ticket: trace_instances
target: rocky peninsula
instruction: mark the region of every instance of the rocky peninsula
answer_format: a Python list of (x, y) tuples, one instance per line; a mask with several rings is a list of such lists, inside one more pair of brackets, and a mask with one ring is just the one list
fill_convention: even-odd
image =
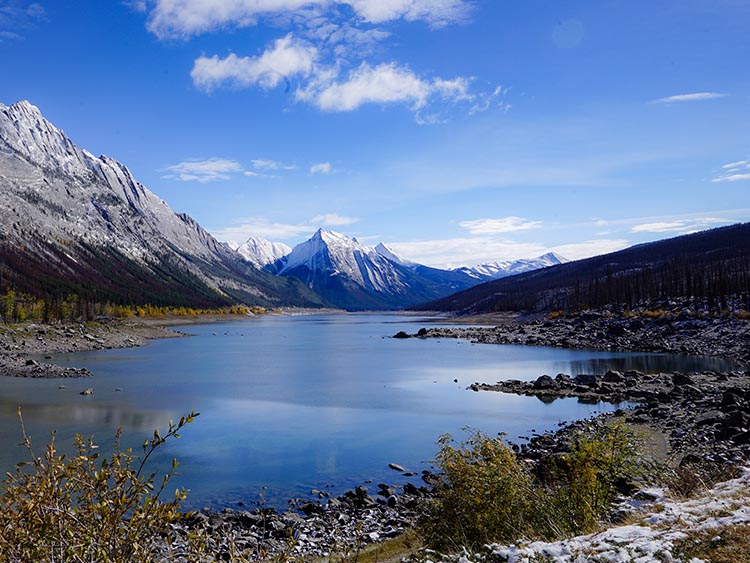
[[(571, 317), (535, 319), (518, 322), (508, 321), (493, 327), (437, 328), (421, 329), (415, 334), (400, 333), (393, 336), (401, 338), (462, 338), (474, 343), (532, 345), (584, 349), (655, 352), (707, 356), (729, 360), (735, 365), (734, 369), (717, 372), (647, 374), (637, 371), (578, 374), (542, 374), (534, 381), (475, 382), (467, 388), (475, 392), (492, 391), (534, 396), (548, 403), (562, 397), (573, 397), (586, 402), (607, 402), (627, 405), (624, 409), (602, 417), (620, 417), (630, 424), (649, 428), (662, 438), (664, 454), (678, 460), (700, 459), (735, 464), (743, 463), (750, 455), (750, 320), (736, 317), (695, 317), (667, 314), (626, 317), (594, 312), (589, 312)], [(552, 434), (535, 438), (526, 448), (537, 451), (532, 457), (555, 449), (556, 436)]]

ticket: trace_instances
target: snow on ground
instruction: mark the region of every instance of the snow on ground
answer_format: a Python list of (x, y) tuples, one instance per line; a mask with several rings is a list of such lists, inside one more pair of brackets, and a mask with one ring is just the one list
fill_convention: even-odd
[(459, 563), (499, 562), (516, 563), (649, 563), (655, 562), (676, 563), (705, 563), (702, 559), (694, 558), (688, 561), (681, 561), (673, 552), (674, 542), (686, 538), (690, 532), (699, 532), (742, 524), (750, 524), (750, 468), (745, 468), (739, 478), (717, 485), (698, 498), (682, 502), (666, 500), (657, 501), (658, 511), (646, 513), (634, 524), (616, 527), (594, 534), (553, 542), (537, 542), (515, 545), (489, 545), (487, 553), (473, 556), (467, 554), (453, 559)]

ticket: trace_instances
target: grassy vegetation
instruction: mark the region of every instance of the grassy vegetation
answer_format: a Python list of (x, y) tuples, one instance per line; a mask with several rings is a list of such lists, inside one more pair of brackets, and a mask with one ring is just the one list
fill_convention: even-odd
[(96, 444), (80, 436), (76, 437), (76, 452), (70, 456), (57, 452), (53, 435), (42, 456), (36, 454), (20, 420), (29, 461), (18, 464), (15, 473), (8, 473), (0, 498), (0, 562), (84, 562), (117, 563), (129, 561), (155, 562), (159, 543), (169, 530), (169, 525), (180, 516), (180, 502), (187, 496), (184, 491), (176, 490), (169, 500), (164, 499), (169, 481), (177, 467), (176, 461), (157, 485), (155, 473), (146, 473), (146, 464), (153, 453), (167, 440), (178, 438), (180, 430), (198, 414), (192, 413), (175, 424), (171, 424), (163, 436), (156, 430), (152, 439), (144, 441), (142, 457), (137, 457), (128, 449), (120, 450), (118, 432), (115, 451), (108, 457), (101, 458)]
[(688, 561), (696, 558), (713, 563), (738, 563), (750, 560), (750, 524), (729, 526), (703, 531), (689, 533), (687, 538), (675, 542), (674, 554), (681, 560)]
[(476, 432), (471, 433), (468, 439), (458, 445), (449, 435), (442, 438), (436, 461), (441, 473), (436, 499), (432, 501), (419, 528), (428, 546), (443, 551), (456, 551), (463, 547), (474, 549), (491, 542), (514, 542), (521, 538), (549, 540), (596, 530), (618, 491), (634, 478), (640, 470), (635, 437), (621, 425), (603, 428), (592, 435), (579, 434), (571, 441), (569, 453), (550, 456), (532, 469), (499, 439)]

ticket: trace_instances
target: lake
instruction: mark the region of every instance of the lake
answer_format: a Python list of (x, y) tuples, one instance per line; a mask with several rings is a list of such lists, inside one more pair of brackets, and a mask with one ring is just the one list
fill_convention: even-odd
[[(169, 443), (155, 460), (154, 470), (176, 456), (181, 463), (177, 484), (190, 489), (187, 507), (218, 507), (255, 501), (264, 486), (267, 504), (283, 508), (288, 498), (308, 495), (313, 488), (338, 493), (368, 481), (401, 484), (407, 479), (387, 467), (391, 461), (417, 473), (429, 467), (437, 438), (446, 431), (459, 436), (466, 425), (493, 434), (506, 431), (510, 440), (556, 427), (558, 423), (613, 409), (614, 405), (590, 405), (567, 399), (547, 404), (535, 398), (465, 390), (474, 381), (491, 383), (504, 379), (533, 379), (542, 374), (603, 372), (609, 369), (669, 370), (728, 369), (732, 364), (713, 359), (656, 354), (569, 350), (542, 347), (478, 345), (452, 339), (390, 339), (399, 330), (410, 332), (429, 325), (411, 317), (380, 314), (268, 316), (177, 328), (195, 335), (189, 338), (158, 340), (140, 348), (57, 355), (52, 362), (89, 368), (96, 376), (89, 380), (39, 380), (0, 378), (0, 469), (7, 472), (23, 455), (16, 411), (22, 405), (26, 425), (40, 453), (53, 428), (61, 444), (69, 444), (76, 432), (93, 437), (101, 444), (109, 444), (118, 426), (124, 427), (125, 443), (139, 445), (154, 432), (193, 409), (202, 415), (184, 430), (182, 439)], [(78, 392), (92, 386), (96, 394), (84, 398)]]

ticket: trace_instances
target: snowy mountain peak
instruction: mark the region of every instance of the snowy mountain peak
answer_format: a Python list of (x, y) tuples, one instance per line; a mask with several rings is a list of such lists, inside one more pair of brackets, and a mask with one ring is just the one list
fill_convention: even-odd
[(46, 119), (38, 108), (27, 101), (20, 101), (10, 106), (0, 105), (0, 139), (15, 152), (30, 162), (48, 168), (58, 168), (67, 173), (81, 176), (90, 173), (92, 166), (97, 159), (92, 155), (76, 146), (65, 134)]
[(262, 238), (250, 237), (246, 242), (234, 248), (243, 258), (257, 268), (261, 269), (267, 265), (271, 264), (290, 253), (292, 249), (285, 244), (277, 242), (271, 242)]
[(549, 252), (535, 259), (541, 262), (548, 262), (552, 265), (562, 264), (571, 261), (566, 258), (554, 252)]
[(337, 232), (320, 229), (309, 239), (299, 244), (285, 257), (276, 263), (277, 272), (282, 275), (293, 275), (312, 287), (331, 277), (336, 277), (364, 291), (375, 293), (402, 294), (408, 289), (398, 265), (380, 254), (373, 248), (364, 246), (355, 239)]
[(530, 259), (509, 260), (507, 261), (486, 263), (471, 267), (458, 268), (454, 271), (462, 272), (479, 280), (485, 281), (497, 279), (569, 262), (569, 260), (554, 252), (550, 252), (536, 258)]
[(406, 266), (410, 266), (415, 264), (415, 263), (404, 258), (398, 254), (385, 244), (381, 242), (375, 246), (375, 251), (380, 255), (398, 264)]

